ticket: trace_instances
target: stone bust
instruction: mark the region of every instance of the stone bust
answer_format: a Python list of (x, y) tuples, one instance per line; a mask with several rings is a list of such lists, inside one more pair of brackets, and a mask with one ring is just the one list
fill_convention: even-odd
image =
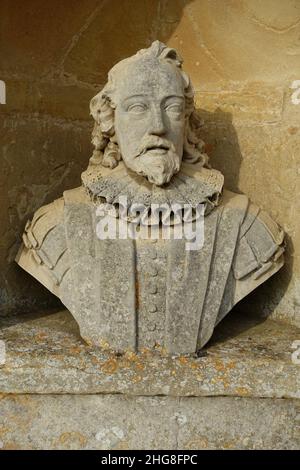
[[(170, 354), (193, 354), (208, 342), (216, 326), (235, 304), (281, 268), (283, 264), (284, 234), (277, 224), (244, 195), (233, 193), (224, 189), (222, 173), (210, 168), (201, 137), (201, 122), (194, 107), (194, 93), (189, 77), (182, 71), (182, 61), (176, 51), (156, 40), (150, 47), (115, 65), (109, 73), (107, 85), (91, 100), (90, 109), (95, 122), (92, 139), (95, 148), (87, 169), (82, 175), (82, 187), (63, 192), (63, 197), (37, 210), (31, 222), (26, 224), (22, 245), (16, 259), (19, 265), (37, 279), (62, 301), (77, 321), (81, 335), (88, 343), (119, 352), (157, 349)], [(161, 237), (161, 211), (153, 220), (153, 207), (166, 206), (173, 203), (191, 207), (190, 218), (186, 223), (194, 227), (197, 220), (197, 209), (201, 206), (204, 231), (203, 243), (199, 249), (186, 250), (184, 238)], [(97, 230), (99, 220), (120, 220), (119, 231), (131, 224), (136, 207), (146, 208), (143, 214), (148, 229), (153, 227), (156, 236), (99, 237)], [(169, 217), (170, 233), (183, 224), (184, 218)], [(120, 196), (126, 197), (127, 208), (132, 209), (130, 217), (120, 202)]]

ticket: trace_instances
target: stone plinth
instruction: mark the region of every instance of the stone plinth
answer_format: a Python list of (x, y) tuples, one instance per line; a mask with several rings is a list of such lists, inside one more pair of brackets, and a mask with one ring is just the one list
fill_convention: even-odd
[(236, 311), (217, 328), (212, 340), (199, 357), (169, 357), (147, 351), (137, 355), (130, 353), (120, 356), (88, 346), (81, 339), (75, 322), (67, 311), (57, 313), (28, 315), (16, 318), (3, 319), (0, 337), (6, 343), (6, 362), (0, 368), (0, 440), (3, 448), (50, 449), (150, 449), (281, 448), (294, 449), (300, 447), (299, 413), (300, 383), (300, 366), (292, 362), (292, 342), (300, 338), (300, 330), (283, 323), (255, 318), (247, 319)]

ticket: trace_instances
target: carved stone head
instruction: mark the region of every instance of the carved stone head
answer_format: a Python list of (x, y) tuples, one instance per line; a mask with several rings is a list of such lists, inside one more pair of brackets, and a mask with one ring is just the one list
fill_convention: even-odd
[(193, 89), (189, 78), (181, 69), (182, 61), (175, 50), (168, 47), (156, 40), (148, 49), (143, 49), (135, 55), (116, 64), (109, 73), (107, 85), (91, 100), (90, 109), (96, 123), (93, 133), (93, 142), (96, 147), (91, 162), (114, 168), (122, 158), (127, 168), (144, 176), (153, 184), (162, 185), (169, 182), (173, 175), (179, 171), (182, 159), (205, 164), (208, 158), (203, 151), (203, 143), (198, 134), (201, 123), (195, 111)]

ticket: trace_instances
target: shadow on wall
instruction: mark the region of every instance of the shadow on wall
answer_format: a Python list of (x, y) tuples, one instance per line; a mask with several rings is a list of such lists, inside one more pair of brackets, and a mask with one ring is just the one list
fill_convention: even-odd
[[(217, 334), (211, 339), (211, 343), (220, 342), (237, 335), (250, 327), (262, 322), (274, 311), (287, 290), (293, 271), (293, 244), (291, 238), (286, 233), (285, 242), (286, 246), (285, 259), (285, 264), (278, 273), (273, 276), (238, 303), (233, 309), (226, 319), (219, 324), (216, 330)], [(212, 167), (217, 169), (223, 173), (225, 177), (225, 187), (230, 190), (237, 193), (242, 193), (239, 188), (240, 174), (240, 170), (242, 162), (242, 156), (237, 133), (232, 121), (232, 114), (218, 109), (212, 112), (199, 108), (196, 110), (203, 121), (202, 136), (206, 146), (206, 151), (209, 156), (209, 160)], [(234, 314), (243, 315), (247, 317), (247, 322), (235, 322), (235, 331), (228, 329), (228, 321), (230, 321), (230, 316)]]
[(202, 131), (202, 137), (206, 145), (206, 151), (209, 156), (211, 166), (221, 171), (224, 175), (227, 189), (238, 193), (242, 193), (239, 189), (239, 176), (242, 160), (242, 156), (239, 144), (237, 133), (232, 123), (232, 114), (221, 110), (217, 108), (214, 112), (209, 112), (198, 107), (197, 111), (204, 123)]

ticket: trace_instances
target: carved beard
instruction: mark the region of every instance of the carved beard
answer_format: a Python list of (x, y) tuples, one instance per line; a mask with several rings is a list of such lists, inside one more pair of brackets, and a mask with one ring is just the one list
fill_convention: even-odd
[[(168, 183), (171, 179), (173, 175), (179, 171), (181, 162), (181, 159), (175, 150), (173, 143), (168, 140), (153, 136), (149, 136), (141, 141), (140, 151), (130, 166), (136, 173), (145, 177), (152, 183), (158, 186)], [(165, 149), (165, 153), (160, 153), (161, 149)]]

